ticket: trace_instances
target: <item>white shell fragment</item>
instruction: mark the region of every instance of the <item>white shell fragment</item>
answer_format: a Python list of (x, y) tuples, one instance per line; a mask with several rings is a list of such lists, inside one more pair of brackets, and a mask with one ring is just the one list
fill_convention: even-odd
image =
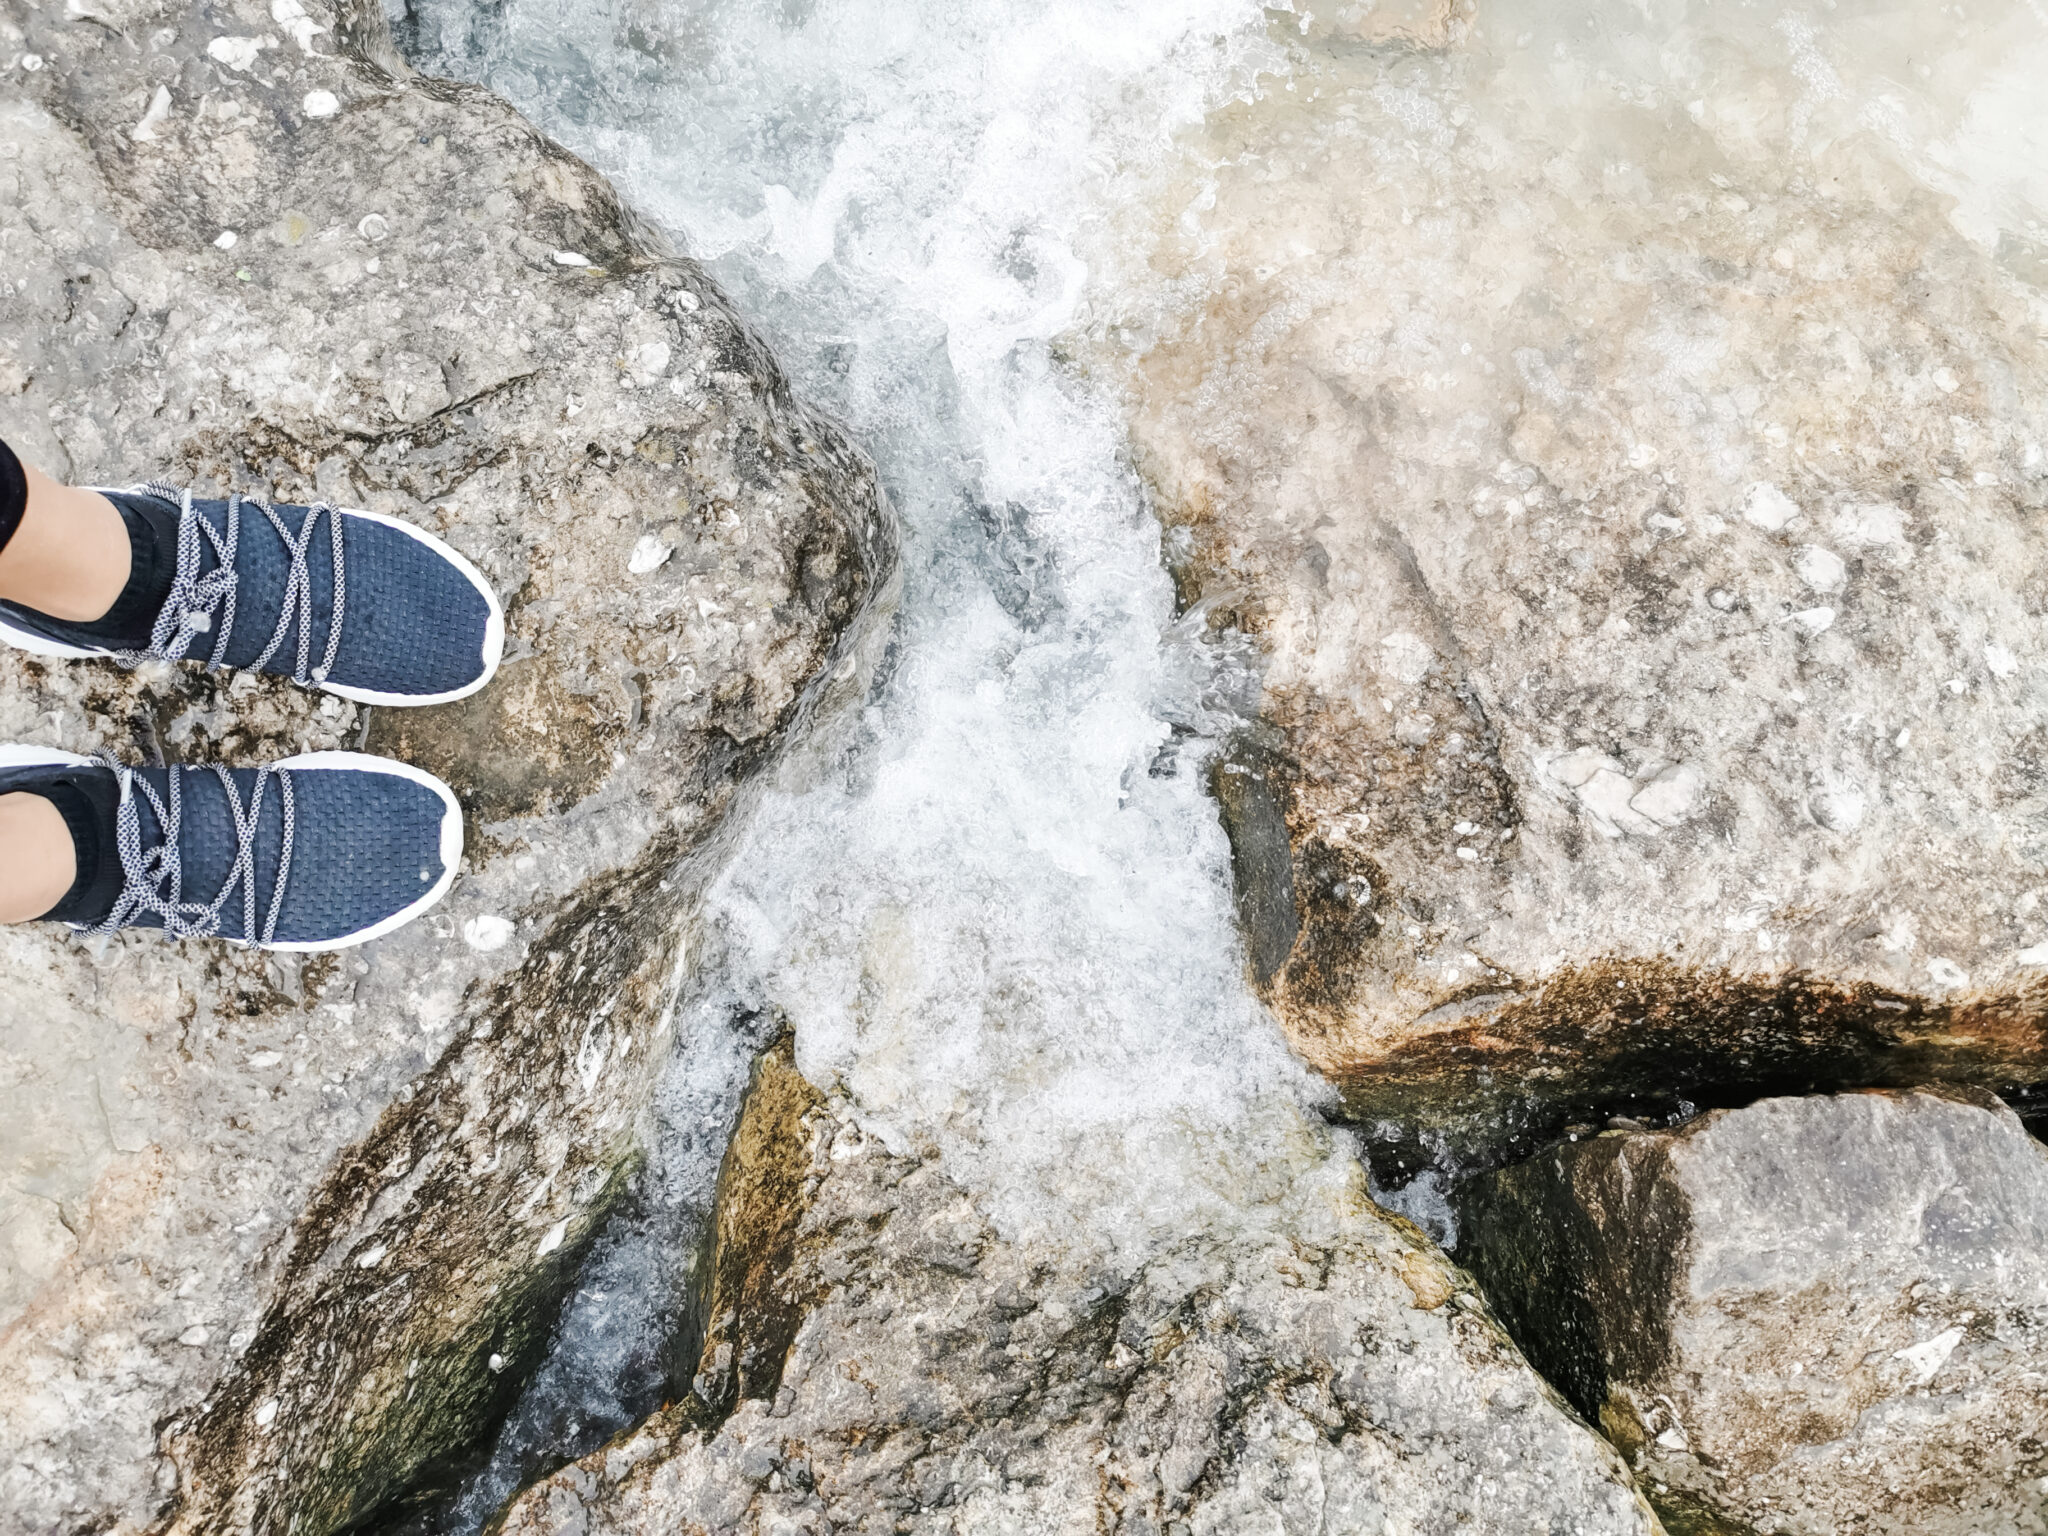
[(157, 130), (168, 117), (171, 109), (171, 96), (167, 87), (158, 84), (141, 120), (130, 132), (130, 139), (137, 142), (149, 142), (157, 140), (159, 136)]
[(673, 548), (654, 535), (646, 534), (638, 539), (629, 557), (628, 569), (631, 574), (642, 575), (655, 571), (673, 555)]
[(208, 45), (206, 51), (209, 57), (228, 68), (240, 72), (247, 72), (253, 65), (262, 50), (272, 45), (266, 38), (225, 35), (213, 39)]
[(505, 917), (494, 914), (481, 914), (463, 923), (462, 934), (465, 942), (471, 949), (481, 952), (492, 952), (504, 947), (514, 935), (514, 924)]

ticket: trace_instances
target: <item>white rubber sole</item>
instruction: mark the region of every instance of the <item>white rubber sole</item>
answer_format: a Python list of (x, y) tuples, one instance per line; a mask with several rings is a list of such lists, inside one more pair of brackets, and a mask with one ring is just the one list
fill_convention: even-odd
[[(273, 767), (298, 771), (359, 771), (403, 778), (435, 791), (444, 806), (439, 832), (439, 855), (443, 868), (439, 879), (413, 903), (373, 925), (333, 939), (294, 943), (253, 944), (248, 947), (280, 952), (319, 953), (352, 948), (394, 932), (417, 919), (445, 898), (457, 875), (464, 847), (462, 811), (452, 789), (436, 776), (410, 765), (366, 754), (342, 751), (303, 754), (276, 762)], [(0, 743), (0, 771), (23, 768), (92, 766), (91, 758), (50, 748)]]
[(17, 744), (0, 744), (0, 771), (18, 768), (90, 765), (91, 758), (54, 749)]
[[(503, 609), (497, 594), (475, 565), (440, 538), (404, 521), (387, 515), (352, 509), (337, 509), (345, 517), (358, 518), (390, 527), (428, 546), (455, 568), (487, 602), (488, 618), (480, 655), (482, 675), (460, 688), (432, 695), (389, 693), (331, 683), (315, 685), (322, 691), (362, 704), (383, 707), (422, 707), (453, 702), (470, 696), (490, 684), (502, 660), (506, 629)], [(113, 655), (110, 648), (87, 648), (65, 644), (10, 623), (5, 614), (0, 614), (0, 641), (32, 654), (59, 659), (96, 659)]]

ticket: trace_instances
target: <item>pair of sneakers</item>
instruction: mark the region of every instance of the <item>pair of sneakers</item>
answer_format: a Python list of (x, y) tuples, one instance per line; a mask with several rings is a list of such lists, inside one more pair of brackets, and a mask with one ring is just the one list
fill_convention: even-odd
[[(319, 952), (357, 945), (407, 924), (441, 899), (454, 880), (463, 848), (462, 812), (451, 789), (434, 775), (390, 760), (342, 750), (295, 756), (257, 768), (137, 766), (38, 747), (0, 745), (0, 794), (26, 791), (47, 796), (64, 816), (77, 852), (77, 881), (47, 917), (93, 935), (133, 926), (284, 951)], [(17, 604), (0, 602), (0, 640), (48, 657), (111, 658), (131, 667), (149, 658), (276, 674), (368, 706), (413, 706), (453, 702), (486, 686), (502, 658), (505, 624), (499, 598), (471, 563), (432, 535), (380, 514), (235, 496), (213, 501), (159, 482), (106, 494), (127, 524), (134, 554), (129, 588), (103, 620), (68, 624)]]

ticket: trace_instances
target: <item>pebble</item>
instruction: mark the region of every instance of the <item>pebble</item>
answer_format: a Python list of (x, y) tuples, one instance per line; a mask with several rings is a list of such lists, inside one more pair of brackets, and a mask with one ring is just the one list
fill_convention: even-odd
[(340, 102), (334, 93), (324, 90), (315, 90), (307, 93), (302, 102), (303, 111), (310, 118), (324, 118), (336, 116), (340, 110)]

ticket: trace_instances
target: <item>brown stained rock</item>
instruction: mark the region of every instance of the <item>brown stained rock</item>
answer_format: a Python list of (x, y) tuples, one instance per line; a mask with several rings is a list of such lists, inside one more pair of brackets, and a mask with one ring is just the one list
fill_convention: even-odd
[[(2048, 516), (2048, 360), (2038, 284), (1956, 209), (1951, 187), (1854, 116), (1890, 91), (1886, 47), (1844, 16), (1813, 23), (1840, 89), (1808, 91), (1769, 17), (1730, 10), (1670, 23), (1605, 3), (1584, 24), (1479, 6), (1426, 50), (1349, 43), (1322, 4), (1305, 38), (1278, 27), (1288, 83), (1215, 111), (1103, 262), (1095, 364), (1127, 388), (1139, 463), (1156, 490), (1184, 600), (1256, 636), (1266, 655), (1262, 720), (1216, 782), (1234, 848), (1253, 979), (1305, 1057), (1341, 1084), (1353, 1118), (1388, 1125), (1405, 1158), (1434, 1131), (1491, 1155), (1588, 1107), (1778, 1085), (1896, 1083), (1931, 1075), (1998, 1085), (2048, 1078)], [(1954, 96), (1913, 97), (1929, 126), (1964, 110), (1961, 85), (2038, 25), (1998, 6), (1951, 34)]]
[(709, 1413), (721, 1418), (743, 1400), (774, 1400), (790, 1348), (811, 1299), (793, 1289), (795, 1248), (801, 1223), (815, 1190), (809, 1154), (813, 1134), (810, 1118), (823, 1101), (795, 1067), (793, 1039), (787, 1035), (760, 1058), (738, 1122), (720, 1168), (711, 1241), (711, 1279), (704, 1302), (705, 1327), (693, 1392)]
[[(1607, 1445), (1567, 1412), (1516, 1353), (1457, 1272), (1411, 1226), (1372, 1207), (1354, 1167), (1344, 1185), (1314, 1191), (1275, 1229), (1225, 1239), (1191, 1236), (1127, 1276), (1079, 1270), (1054, 1247), (1006, 1242), (932, 1156), (895, 1156), (861, 1132), (844, 1100), (809, 1111), (807, 1140), (772, 1139), (799, 1157), (772, 1181), (726, 1180), (723, 1198), (753, 1200), (749, 1190), (808, 1188), (790, 1268), (774, 1291), (800, 1321), (772, 1400), (743, 1400), (722, 1420), (693, 1397), (518, 1495), (502, 1514), (502, 1536), (669, 1536), (674, 1533), (1029, 1531), (1035, 1533), (1315, 1530), (1346, 1536), (1397, 1530), (1653, 1532), (1658, 1528)], [(739, 1306), (734, 1332), (744, 1359), (748, 1308)], [(720, 1210), (720, 1233), (749, 1226)], [(752, 1274), (756, 1237), (740, 1239)]]
[(1675, 1132), (1614, 1132), (1563, 1146), (1483, 1178), (1463, 1192), (1460, 1252), (1531, 1359), (1628, 1455), (1672, 1532), (1820, 1536), (1854, 1530), (1877, 1536), (2032, 1536), (2048, 1523), (2048, 1154), (1991, 1095), (1962, 1089), (1776, 1099), (1704, 1116)]
[(853, 682), (861, 616), (892, 580), (894, 530), (865, 457), (804, 406), (707, 276), (624, 209), (606, 183), (484, 90), (412, 77), (392, 52), (375, 5), (97, 3), (70, 7), (0, 4), (0, 55), (41, 59), (0, 86), (0, 434), (52, 473), (117, 485), (156, 475), (384, 510), (448, 537), (507, 597), (509, 654), (491, 689), (447, 710), (371, 712), (273, 680), (42, 662), (0, 651), (0, 739), (237, 763), (361, 742), (443, 772), (466, 797), (470, 847), (454, 892), (429, 918), (364, 949), (308, 961), (131, 937), (89, 947), (37, 927), (0, 930), (0, 1073), (12, 1100), (0, 1123), (0, 1531), (331, 1531), (360, 1520), (467, 1446), (511, 1396), (547, 1334), (555, 1299), (630, 1168), (684, 967), (702, 844), (834, 676)]

